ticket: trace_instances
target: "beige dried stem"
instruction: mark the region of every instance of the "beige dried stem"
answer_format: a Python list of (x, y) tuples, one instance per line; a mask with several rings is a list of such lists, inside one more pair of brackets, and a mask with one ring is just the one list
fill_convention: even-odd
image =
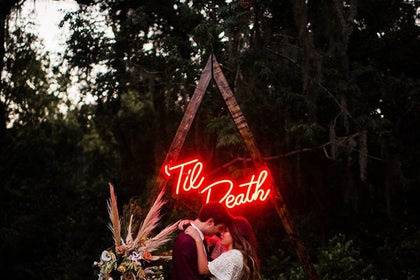
[(179, 222), (178, 220), (177, 222), (169, 226), (168, 226), (164, 229), (158, 234), (154, 237), (146, 241), (144, 246), (145, 246), (146, 251), (151, 252), (155, 251), (156, 250), (167, 242), (171, 240), (171, 239), (170, 235), (177, 230)]
[(153, 205), (150, 209), (138, 231), (137, 235), (134, 241), (134, 245), (135, 247), (139, 247), (143, 245), (142, 243), (143, 243), (157, 225), (160, 219), (160, 211), (162, 206), (166, 203), (163, 199), (164, 191), (164, 189), (162, 189), (155, 201)]
[(132, 216), (131, 214), (130, 219), (127, 231), (127, 235), (125, 241), (126, 245), (131, 245), (133, 242), (132, 234), (132, 230), (133, 214)]
[(108, 226), (112, 233), (116, 248), (117, 247), (121, 245), (121, 225), (119, 217), (118, 209), (117, 204), (117, 199), (115, 194), (113, 185), (109, 182), (110, 198), (107, 203), (109, 216), (111, 222)]

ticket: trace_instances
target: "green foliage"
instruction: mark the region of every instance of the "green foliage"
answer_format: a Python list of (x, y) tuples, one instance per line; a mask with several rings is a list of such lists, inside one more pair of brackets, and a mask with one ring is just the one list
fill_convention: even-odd
[[(2, 183), (1, 205), (9, 210), (1, 216), (1, 226), (0, 233), (2, 254), (5, 260), (2, 264), (2, 269), (7, 269), (16, 279), (31, 278), (59, 278), (65, 275), (89, 275), (91, 259), (103, 245), (109, 243), (111, 239), (106, 230), (106, 213), (105, 202), (107, 181), (113, 177), (113, 154), (107, 149), (104, 154), (99, 146), (94, 149), (84, 146), (86, 138), (77, 123), (65, 120), (47, 121), (36, 127), (13, 128), (9, 133), (10, 140), (2, 147), (1, 160), (9, 163), (0, 167), (0, 175)], [(101, 232), (94, 229), (104, 228)]]
[(325, 130), (323, 127), (316, 123), (303, 123), (299, 124), (293, 125), (285, 131), (289, 134), (292, 139), (297, 139), (294, 141), (300, 142), (301, 140), (302, 144), (311, 146), (317, 143), (320, 143), (320, 139), (324, 138), (325, 140)]
[(220, 117), (216, 117), (210, 120), (209, 121), (207, 127), (208, 132), (217, 134), (217, 138), (216, 147), (219, 148), (227, 148), (236, 149), (242, 145), (242, 140), (239, 135), (234, 124), (229, 116), (222, 116)]
[(378, 266), (380, 266), (388, 279), (400, 278), (403, 279), (417, 279), (420, 274), (420, 269), (417, 262), (420, 260), (419, 248), (420, 244), (420, 231), (411, 225), (405, 225), (403, 224), (393, 229), (389, 229), (385, 232), (378, 234), (377, 238), (380, 238), (380, 246), (375, 250)]
[(0, 94), (0, 99), (7, 107), (6, 112), (9, 124), (14, 123), (16, 125), (35, 124), (43, 121), (56, 115), (58, 110), (57, 106), (60, 100), (58, 96), (50, 92), (50, 79), (48, 75), (49, 67), (49, 60), (48, 53), (41, 53), (42, 46), (36, 35), (28, 31), (33, 28), (33, 24), (29, 22), (25, 25), (21, 26), (20, 25), (11, 30), (6, 39), (6, 50), (4, 76), (6, 77), (1, 81)]
[[(354, 245), (352, 240), (348, 240), (343, 234), (339, 234), (330, 240), (326, 246), (321, 248), (317, 258), (317, 263), (315, 266), (318, 273), (319, 273), (320, 279), (331, 280), (338, 279), (342, 280), (359, 279), (370, 280), (379, 279), (373, 265), (368, 263), (361, 258), (359, 250)], [(287, 277), (284, 273), (280, 278), (281, 279), (298, 280), (307, 278), (301, 266), (291, 269), (291, 270)]]

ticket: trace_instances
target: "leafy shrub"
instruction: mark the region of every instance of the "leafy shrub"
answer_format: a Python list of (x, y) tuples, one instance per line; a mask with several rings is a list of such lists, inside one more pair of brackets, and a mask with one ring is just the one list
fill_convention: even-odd
[[(352, 280), (361, 279), (370, 280), (379, 279), (376, 271), (372, 264), (367, 263), (361, 258), (359, 250), (355, 246), (352, 240), (347, 240), (343, 234), (338, 234), (330, 240), (326, 246), (320, 249), (318, 256), (318, 261), (315, 266), (321, 279), (326, 280)], [(286, 280), (302, 280), (307, 279), (306, 275), (301, 266), (296, 266), (291, 269), (289, 273), (280, 275), (279, 279)]]

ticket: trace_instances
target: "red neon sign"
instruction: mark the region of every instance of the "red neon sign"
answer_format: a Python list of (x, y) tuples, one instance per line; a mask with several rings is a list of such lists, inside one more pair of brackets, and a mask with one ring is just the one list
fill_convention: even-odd
[(208, 203), (218, 198), (218, 201), (225, 204), (229, 209), (243, 204), (251, 203), (255, 201), (264, 201), (268, 199), (271, 191), (271, 182), (268, 169), (262, 169), (256, 174), (252, 174), (250, 180), (241, 184), (235, 184), (231, 179), (224, 179), (213, 182), (209, 184), (204, 184), (206, 178), (202, 175), (203, 171), (204, 165), (199, 159), (195, 159), (183, 163), (171, 166), (169, 164), (164, 166), (164, 173), (167, 179), (177, 175), (175, 191), (176, 195), (179, 195), (181, 191), (184, 192), (189, 192), (193, 190), (197, 190), (197, 192), (205, 196), (205, 202)]

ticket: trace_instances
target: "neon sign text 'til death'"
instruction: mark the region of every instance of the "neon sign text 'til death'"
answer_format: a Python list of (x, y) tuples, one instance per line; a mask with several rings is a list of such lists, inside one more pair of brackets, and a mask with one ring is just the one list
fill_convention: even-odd
[(241, 184), (235, 185), (233, 181), (228, 179), (223, 179), (207, 184), (207, 182), (202, 174), (204, 166), (202, 162), (196, 159), (172, 166), (168, 165), (164, 165), (164, 173), (168, 179), (175, 176), (176, 178), (176, 183), (175, 192), (177, 196), (182, 192), (189, 192), (196, 189), (200, 194), (205, 195), (205, 202), (208, 203), (215, 200), (225, 204), (229, 208), (257, 201), (265, 201), (269, 197), (271, 190), (271, 180), (268, 169), (262, 169), (256, 174), (252, 174), (250, 180)]

